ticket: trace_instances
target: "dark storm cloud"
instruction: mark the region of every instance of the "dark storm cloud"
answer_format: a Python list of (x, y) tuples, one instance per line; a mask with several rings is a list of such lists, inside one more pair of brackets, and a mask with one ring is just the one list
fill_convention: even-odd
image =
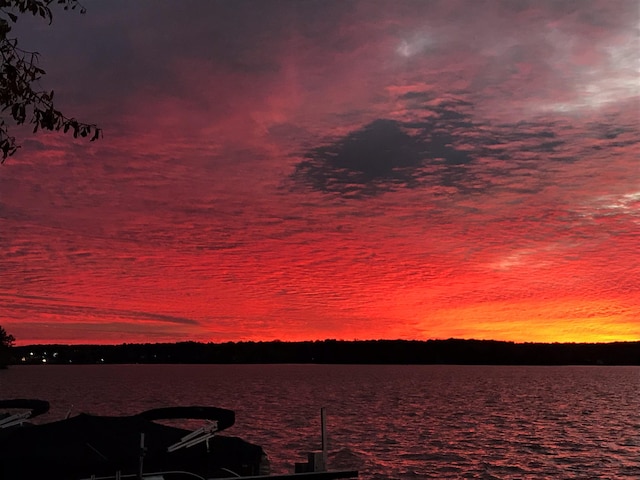
[[(458, 130), (470, 128), (473, 124), (468, 114), (455, 108), (465, 106), (465, 102), (452, 101), (429, 107), (418, 107), (426, 111), (424, 118), (411, 121), (403, 121), (387, 119), (377, 119), (363, 127), (325, 145), (313, 148), (306, 152), (302, 161), (298, 163), (292, 177), (295, 183), (328, 193), (337, 193), (346, 197), (366, 197), (403, 188), (415, 188), (429, 184), (436, 184), (463, 189), (469, 188), (465, 185), (467, 172), (465, 166), (472, 162), (473, 158), (466, 149), (456, 147)], [(412, 101), (428, 99), (422, 92), (403, 94), (403, 98)]]
[[(406, 116), (414, 120), (379, 119), (326, 144), (312, 148), (305, 153), (291, 176), (295, 186), (352, 198), (369, 197), (400, 189), (430, 188), (438, 192), (459, 193), (486, 192), (495, 185), (520, 193), (536, 193), (543, 185), (514, 184), (526, 177), (525, 170), (544, 170), (549, 161), (577, 161), (576, 151), (565, 151), (566, 140), (553, 129), (562, 130), (562, 126), (523, 121), (511, 124), (492, 124), (488, 121), (476, 119), (472, 115), (473, 105), (462, 99), (453, 98), (439, 101), (426, 92), (410, 91), (400, 95), (398, 100), (406, 105)], [(546, 153), (545, 159), (531, 159), (533, 153)]]

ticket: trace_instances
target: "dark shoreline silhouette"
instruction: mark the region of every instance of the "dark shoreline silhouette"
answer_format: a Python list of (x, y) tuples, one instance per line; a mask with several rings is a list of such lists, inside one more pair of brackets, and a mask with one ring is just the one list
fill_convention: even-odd
[(282, 341), (207, 343), (190, 342), (105, 345), (37, 345), (15, 346), (11, 348), (12, 364), (125, 364), (138, 363), (161, 364), (346, 364), (450, 364), (473, 365), (640, 365), (640, 342), (586, 343), (518, 343), (502, 341), (449, 339), (424, 341), (394, 340), (340, 341), (336, 340), (289, 342)]

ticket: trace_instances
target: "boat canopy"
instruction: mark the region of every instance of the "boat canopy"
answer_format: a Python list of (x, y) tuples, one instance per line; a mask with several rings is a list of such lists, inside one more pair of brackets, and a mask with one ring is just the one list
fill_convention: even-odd
[(50, 405), (47, 401), (35, 399), (9, 399), (7, 400), (0, 400), (0, 410), (17, 409), (31, 410), (30, 418), (43, 414), (49, 411)]
[(234, 411), (221, 408), (204, 406), (177, 406), (175, 407), (168, 407), (152, 409), (143, 412), (136, 415), (138, 417), (149, 421), (173, 419), (197, 419), (208, 420), (217, 422), (217, 431), (221, 431), (230, 427), (235, 423), (235, 413)]

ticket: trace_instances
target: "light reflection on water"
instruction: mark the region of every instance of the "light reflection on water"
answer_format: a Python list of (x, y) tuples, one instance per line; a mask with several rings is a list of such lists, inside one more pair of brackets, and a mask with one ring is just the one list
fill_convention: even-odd
[(320, 449), (320, 407), (327, 407), (331, 468), (358, 468), (363, 479), (472, 478), (484, 479), (537, 478), (640, 478), (640, 367), (533, 367), (437, 366), (273, 365), (117, 365), (65, 366), (17, 366), (0, 373), (0, 398), (39, 398), (52, 402), (46, 420), (62, 419), (68, 412), (123, 415), (161, 406), (202, 404), (236, 410), (236, 424), (227, 432), (263, 446), (270, 455), (274, 472), (291, 472), (293, 462), (304, 460), (306, 452)]

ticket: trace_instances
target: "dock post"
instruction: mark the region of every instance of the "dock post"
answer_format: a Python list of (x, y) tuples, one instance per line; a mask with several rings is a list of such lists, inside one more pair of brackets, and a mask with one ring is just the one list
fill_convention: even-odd
[(327, 436), (326, 415), (326, 408), (322, 406), (321, 411), (321, 426), (322, 448), (322, 455), (324, 467), (326, 470), (328, 463), (328, 440)]
[(322, 451), (318, 451), (308, 452), (307, 457), (307, 462), (304, 463), (300, 462), (295, 462), (294, 469), (295, 473), (310, 473), (327, 472), (328, 468), (327, 461), (328, 463), (328, 440), (326, 420), (326, 407), (321, 407), (321, 435)]

